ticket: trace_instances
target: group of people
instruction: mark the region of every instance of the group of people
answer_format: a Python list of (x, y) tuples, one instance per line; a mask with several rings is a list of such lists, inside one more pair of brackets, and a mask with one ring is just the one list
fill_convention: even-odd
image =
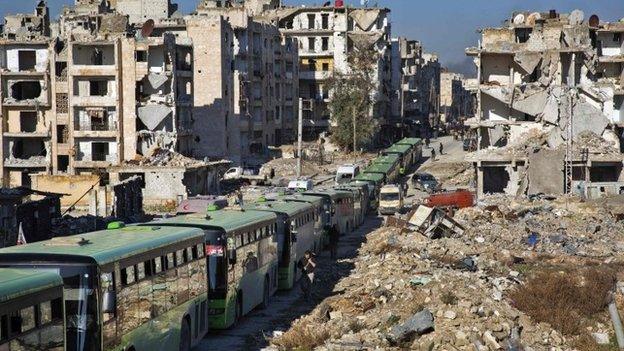
[[(310, 251), (306, 251), (299, 265), (302, 272), (301, 287), (303, 294), (306, 299), (310, 299), (312, 288), (314, 284), (315, 272), (317, 265), (316, 256)], [(333, 226), (328, 229), (329, 245), (330, 259), (336, 259), (337, 257), (338, 245), (340, 234), (336, 226)]]
[[(431, 151), (431, 157), (432, 161), (435, 161), (436, 156), (436, 152), (434, 148), (432, 148)], [(439, 154), (442, 155), (443, 155), (443, 153), (444, 147), (442, 142), (440, 142), (439, 147)]]

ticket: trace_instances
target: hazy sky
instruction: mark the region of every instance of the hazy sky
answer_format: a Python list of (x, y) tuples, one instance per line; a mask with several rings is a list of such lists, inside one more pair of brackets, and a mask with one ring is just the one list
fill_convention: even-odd
[[(392, 35), (421, 40), (426, 51), (434, 52), (438, 54), (443, 65), (453, 70), (472, 72), (472, 63), (464, 56), (464, 47), (475, 46), (478, 39), (477, 29), (489, 26), (497, 26), (515, 10), (545, 11), (556, 8), (559, 12), (568, 12), (578, 8), (585, 12), (586, 18), (595, 13), (604, 21), (616, 21), (624, 17), (624, 0), (378, 0), (369, 0), (369, 6), (377, 5), (391, 8)], [(20, 12), (31, 12), (37, 0), (0, 0), (0, 14)], [(64, 4), (72, 4), (74, 0), (47, 0), (52, 12), (55, 17)], [(182, 11), (187, 13), (194, 9), (199, 0), (173, 0), (180, 5)], [(320, 0), (282, 0), (289, 5), (307, 4), (312, 5), (325, 3)], [(361, 0), (345, 0), (346, 3), (359, 6)]]

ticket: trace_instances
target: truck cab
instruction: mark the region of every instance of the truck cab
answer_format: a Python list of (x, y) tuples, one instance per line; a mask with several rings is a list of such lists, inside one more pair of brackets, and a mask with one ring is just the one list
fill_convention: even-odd
[(380, 215), (393, 215), (399, 211), (403, 208), (403, 193), (400, 185), (390, 184), (382, 187), (380, 190), (378, 211)]

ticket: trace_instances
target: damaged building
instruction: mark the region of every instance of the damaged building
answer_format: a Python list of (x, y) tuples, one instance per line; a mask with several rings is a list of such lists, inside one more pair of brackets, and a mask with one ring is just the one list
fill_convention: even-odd
[(404, 118), (411, 119), (419, 123), (418, 132), (423, 136), (428, 132), (429, 120), (437, 120), (439, 95), (440, 95), (440, 65), (436, 55), (425, 53), (420, 42), (400, 37), (391, 39), (391, 58), (392, 66), (391, 91), (390, 95), (391, 107), (390, 116), (393, 124), (399, 127), (399, 136), (403, 135), (403, 121), (398, 120)]
[(440, 122), (448, 128), (462, 124), (465, 119), (474, 116), (474, 111), (472, 95), (466, 87), (466, 78), (461, 74), (445, 71), (440, 74)]
[(622, 155), (621, 151), (624, 73), (622, 64), (624, 60), (622, 40), (624, 22), (602, 23), (596, 15), (586, 17), (582, 11), (576, 10), (566, 15), (552, 10), (546, 13), (532, 12), (514, 13), (501, 27), (483, 29), (479, 46), (466, 49), (467, 54), (475, 59), (478, 71), (477, 115), (466, 123), (477, 132), (479, 150), (467, 158), (475, 164), (478, 193), (536, 194), (541, 193), (559, 194), (572, 191), (578, 182), (616, 182), (622, 180)]

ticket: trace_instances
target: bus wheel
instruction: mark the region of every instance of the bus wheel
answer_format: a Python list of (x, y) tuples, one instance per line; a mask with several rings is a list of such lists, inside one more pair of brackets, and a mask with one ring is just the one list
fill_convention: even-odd
[(266, 309), (268, 306), (270, 297), (269, 278), (267, 277), (265, 277), (264, 289), (263, 294), (263, 299), (261, 305), (260, 303), (260, 308), (262, 309)]
[(179, 350), (182, 351), (190, 351), (191, 347), (191, 336), (190, 329), (188, 321), (185, 318), (182, 322), (180, 334), (180, 343)]
[(237, 325), (240, 321), (242, 317), (242, 296), (239, 295), (237, 298), (235, 309), (235, 318), (234, 325)]

